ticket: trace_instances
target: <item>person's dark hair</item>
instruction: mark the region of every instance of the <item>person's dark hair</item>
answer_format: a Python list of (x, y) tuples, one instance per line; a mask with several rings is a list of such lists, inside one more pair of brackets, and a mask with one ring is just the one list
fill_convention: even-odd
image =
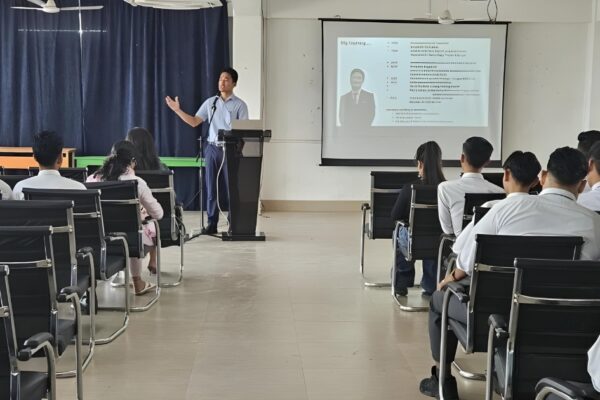
[(115, 181), (126, 172), (128, 168), (136, 159), (136, 150), (134, 146), (131, 142), (123, 140), (124, 141), (119, 141), (114, 144), (110, 154), (104, 162), (101, 168), (94, 173), (94, 176), (100, 176), (103, 181)]
[(581, 151), (570, 147), (563, 147), (557, 149), (550, 155), (547, 167), (548, 172), (562, 185), (570, 186), (578, 183), (584, 179), (588, 172), (587, 162), (585, 157)]
[(491, 155), (493, 151), (493, 147), (489, 141), (484, 138), (475, 136), (467, 139), (463, 144), (463, 153), (465, 156), (468, 163), (473, 167), (479, 169), (483, 167), (490, 159)]
[(361, 69), (356, 68), (352, 70), (350, 76), (354, 75), (356, 73), (360, 73), (362, 77), (363, 81), (365, 78), (365, 74), (363, 70)]
[(231, 77), (234, 84), (237, 83), (238, 79), (238, 72), (234, 69), (230, 67), (229, 67), (222, 69), (220, 72), (220, 74), (225, 73), (229, 74)]
[(578, 150), (584, 153), (586, 157), (589, 156), (589, 153), (592, 147), (596, 142), (600, 141), (600, 131), (594, 130), (591, 130), (582, 132), (578, 135)]
[(422, 180), (424, 184), (433, 185), (437, 185), (445, 180), (442, 168), (442, 151), (438, 144), (434, 141), (429, 141), (419, 146), (415, 154), (415, 160), (423, 162), (424, 174)]
[(592, 160), (594, 163), (596, 171), (600, 174), (600, 142), (596, 142), (591, 148), (589, 152), (588, 160)]
[(127, 133), (126, 140), (130, 142), (135, 146), (137, 155), (135, 170), (156, 170), (160, 169), (160, 160), (157, 154), (152, 134), (147, 129), (138, 127), (134, 127)]
[(42, 131), (34, 135), (33, 140), (33, 147), (32, 145), (34, 159), (36, 160), (41, 167), (48, 168), (54, 167), (63, 150), (63, 140), (57, 133), (50, 131)]
[(511, 172), (511, 174), (516, 181), (523, 185), (531, 185), (535, 183), (542, 168), (541, 165), (535, 155), (531, 152), (515, 151), (506, 159), (502, 167), (502, 168)]

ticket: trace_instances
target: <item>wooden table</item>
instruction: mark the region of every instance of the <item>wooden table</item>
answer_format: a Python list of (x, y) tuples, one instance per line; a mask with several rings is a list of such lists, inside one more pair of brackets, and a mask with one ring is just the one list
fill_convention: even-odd
[[(0, 147), (0, 166), (9, 169), (27, 169), (31, 167), (38, 167), (38, 164), (33, 157), (33, 151), (31, 147)], [(63, 161), (60, 167), (67, 168), (75, 167), (75, 148), (63, 148)]]

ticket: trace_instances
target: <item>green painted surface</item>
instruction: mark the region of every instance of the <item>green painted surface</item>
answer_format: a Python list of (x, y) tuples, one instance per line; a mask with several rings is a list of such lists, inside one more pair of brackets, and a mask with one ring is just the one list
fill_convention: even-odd
[[(198, 160), (194, 157), (160, 157), (161, 161), (165, 164), (170, 168), (193, 167), (200, 167), (203, 160), (201, 159)], [(102, 165), (106, 157), (104, 156), (76, 156), (75, 159), (76, 167), (82, 168), (90, 166), (98, 166)]]

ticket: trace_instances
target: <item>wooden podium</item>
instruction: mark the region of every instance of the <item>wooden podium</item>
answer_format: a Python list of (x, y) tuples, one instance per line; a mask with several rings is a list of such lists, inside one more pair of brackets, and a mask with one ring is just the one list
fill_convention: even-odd
[(227, 179), (229, 198), (229, 214), (230, 224), (229, 231), (222, 234), (222, 241), (265, 241), (264, 233), (256, 231), (263, 151), (263, 143), (271, 139), (271, 131), (259, 129), (251, 124), (256, 121), (235, 121), (233, 129), (228, 131), (224, 130), (219, 130), (219, 141), (224, 142), (227, 173)]
[[(31, 147), (0, 147), (0, 166), (9, 169), (28, 169), (31, 167), (38, 167), (38, 164), (33, 157), (33, 151)], [(71, 168), (75, 167), (75, 148), (63, 148), (63, 162), (61, 166), (63, 168)]]

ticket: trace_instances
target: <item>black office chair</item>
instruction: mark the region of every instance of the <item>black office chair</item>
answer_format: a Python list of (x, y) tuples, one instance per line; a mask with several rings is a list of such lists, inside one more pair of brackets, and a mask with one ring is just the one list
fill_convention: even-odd
[[(482, 235), (476, 235), (477, 246), (474, 267), (470, 280), (449, 283), (444, 294), (441, 325), (440, 382), (444, 382), (447, 373), (446, 358), (447, 332), (450, 327), (467, 354), (487, 351), (488, 329), (487, 322), (490, 314), (509, 315), (514, 275), (514, 259), (520, 257), (563, 259), (578, 259), (583, 239), (578, 237)], [(451, 296), (456, 296), (460, 302), (467, 304), (468, 317), (466, 326), (459, 322), (448, 318), (448, 307)], [(464, 372), (460, 365), (455, 363), (461, 375), (473, 379), (480, 379), (480, 374)], [(442, 389), (440, 384), (440, 394)]]
[(392, 209), (395, 203), (399, 193), (404, 185), (418, 180), (418, 172), (405, 172), (371, 171), (371, 180), (370, 203), (365, 203), (361, 205), (362, 216), (360, 250), (360, 260), (359, 269), (365, 286), (370, 287), (390, 287), (392, 283), (384, 282), (372, 282), (367, 280), (364, 273), (365, 265), (365, 237), (372, 240), (381, 239), (391, 239), (394, 231), (394, 222), (390, 217)]
[[(393, 265), (396, 266), (396, 257), (398, 256), (397, 239), (401, 227), (407, 228), (409, 235), (409, 245), (406, 260), (410, 262), (417, 260), (436, 259), (438, 252), (440, 235), (442, 234), (442, 230), (439, 220), (437, 205), (437, 185), (412, 185), (412, 189), (410, 209), (409, 221), (397, 221), (392, 240), (393, 248)], [(420, 299), (419, 304), (409, 304), (407, 295), (399, 299), (395, 295), (395, 276), (392, 276), (392, 296), (403, 311), (424, 311), (428, 309), (427, 304)], [(394, 267), (391, 271), (395, 271)]]
[[(17, 345), (16, 332), (13, 317), (10, 288), (8, 280), (9, 270), (8, 266), (0, 266), (0, 343), (3, 343), (0, 347), (0, 398), (11, 400), (27, 400), (56, 399), (56, 383), (54, 350), (51, 343), (55, 340), (51, 334), (46, 332), (40, 332), (28, 338), (20, 348)], [(21, 371), (17, 361), (24, 362), (28, 361), (42, 349), (46, 358), (47, 372)]]
[[(129, 277), (129, 259), (126, 238), (118, 235), (109, 235), (105, 234), (99, 190), (82, 190), (38, 189), (24, 188), (23, 193), (26, 200), (71, 200), (74, 204), (75, 240), (78, 248), (89, 248), (91, 251), (85, 262), (93, 266), (96, 280), (107, 281), (120, 271), (124, 271), (127, 281)], [(95, 344), (103, 344), (110, 343), (126, 330), (129, 322), (129, 294), (127, 285), (123, 285), (124, 294), (123, 299), (124, 303), (122, 308), (108, 307), (103, 307), (95, 303), (96, 296), (89, 296), (92, 325), (91, 335)], [(96, 337), (94, 316), (93, 309), (124, 312), (124, 317), (122, 325), (107, 337), (100, 338)]]
[[(143, 223), (154, 223), (156, 228), (157, 266), (157, 282), (155, 294), (144, 306), (131, 306), (129, 311), (145, 311), (151, 308), (160, 298), (160, 286), (161, 282), (160, 263), (160, 229), (157, 221), (153, 219), (142, 221), (137, 189), (137, 180), (125, 180), (121, 181), (89, 182), (85, 184), (87, 188), (101, 191), (101, 203), (105, 230), (109, 235), (114, 234), (120, 235), (125, 234), (129, 257), (144, 258), (146, 251), (142, 241)], [(122, 255), (121, 251), (116, 255)], [(124, 285), (128, 285), (127, 279)]]
[[(55, 232), (51, 226), (0, 226), (0, 264), (9, 266), (10, 270), (9, 280), (12, 291), (12, 304), (17, 344), (24, 343), (29, 338), (41, 332), (50, 332), (53, 338), (52, 343), (54, 355), (61, 355), (71, 342), (75, 340), (77, 398), (83, 400), (83, 371), (81, 357), (81, 313), (79, 295), (80, 288), (76, 286), (67, 286), (57, 290), (56, 277), (56, 265), (53, 246)], [(59, 318), (58, 303), (70, 303), (75, 313), (75, 320)]]
[(533, 259), (519, 259), (515, 260), (515, 274), (509, 320), (506, 315), (490, 315), (486, 400), (491, 400), (493, 389), (504, 399), (534, 399), (536, 382), (547, 376), (556, 376), (566, 380), (591, 383), (587, 370), (587, 352), (597, 339), (600, 332), (600, 262)]
[(465, 193), (465, 201), (463, 215), (463, 229), (470, 223), (473, 218), (474, 212), (475, 207), (481, 206), (487, 202), (495, 200), (500, 200), (506, 198), (506, 193)]
[[(60, 288), (72, 286), (78, 288), (78, 298), (82, 299), (85, 294), (95, 292), (95, 271), (88, 265), (84, 265), (84, 259), (91, 249), (81, 248), (77, 250), (74, 231), (75, 227), (73, 213), (73, 201), (17, 201), (11, 200), (0, 202), (0, 223), (5, 226), (53, 226), (53, 254), (56, 286)], [(87, 368), (94, 354), (94, 338), (90, 336), (88, 344), (88, 351), (82, 363), (83, 371)], [(68, 335), (57, 336), (56, 353), (61, 356), (70, 342), (63, 343), (62, 338), (68, 338)], [(72, 377), (76, 375), (76, 370), (65, 372), (57, 372), (57, 378)], [(95, 323), (93, 318), (95, 310), (91, 314), (91, 326)], [(89, 307), (94, 308), (93, 300)], [(74, 335), (79, 335), (80, 329)], [(79, 314), (76, 318), (82, 318)]]
[(488, 213), (491, 208), (489, 207), (484, 207), (478, 206), (474, 208), (473, 213), (473, 222), (475, 225)]
[[(84, 183), (86, 182), (88, 175), (86, 168), (60, 168), (59, 171), (60, 175), (66, 178), (72, 179), (79, 182)], [(29, 167), (29, 176), (36, 176), (39, 172), (39, 167)]]
[(600, 400), (600, 393), (596, 391), (591, 383), (586, 383), (567, 381), (555, 378), (544, 378), (537, 383), (536, 388), (536, 400)]
[(30, 176), (28, 175), (1, 175), (0, 178), (3, 181), (11, 187), (11, 189), (14, 189), (15, 185), (22, 180), (30, 178)]
[(136, 175), (146, 181), (154, 196), (163, 208), (164, 212), (163, 218), (159, 221), (161, 241), (161, 247), (180, 246), (180, 263), (178, 277), (174, 282), (165, 282), (162, 280), (161, 287), (174, 287), (180, 285), (183, 279), (184, 261), (184, 246), (186, 233), (186, 229), (183, 220), (183, 207), (176, 203), (176, 199), (173, 178), (173, 171), (156, 170), (152, 171), (136, 171)]
[(503, 188), (503, 177), (504, 173), (502, 172), (486, 172), (482, 174), (484, 178), (484, 179), (493, 184), (500, 187), (501, 188)]

